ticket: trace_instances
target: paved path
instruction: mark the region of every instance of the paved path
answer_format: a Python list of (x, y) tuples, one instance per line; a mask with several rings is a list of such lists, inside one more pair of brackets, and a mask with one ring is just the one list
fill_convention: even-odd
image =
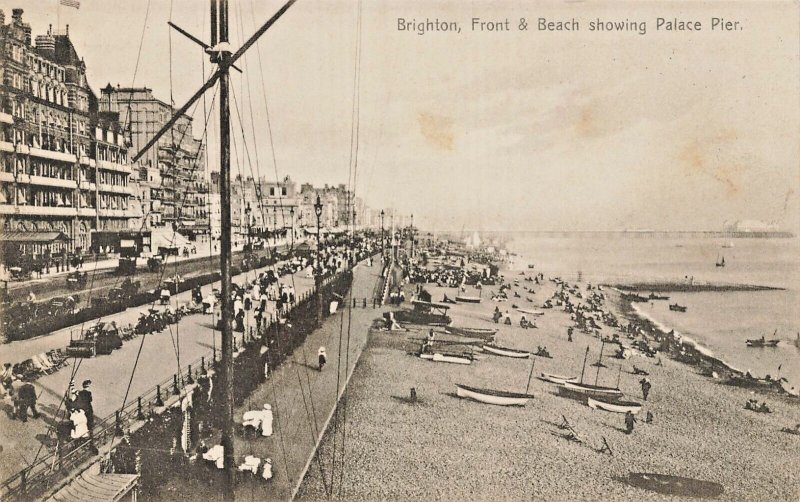
[[(307, 338), (269, 379), (258, 387), (243, 406), (235, 407), (234, 414), (236, 422), (234, 448), (238, 465), (246, 455), (272, 459), (274, 477), (268, 481), (256, 476), (240, 476), (236, 490), (237, 500), (289, 500), (300, 481), (333, 412), (338, 396), (343, 394), (347, 379), (351, 374), (366, 343), (372, 320), (381, 317), (384, 308), (374, 309), (368, 301), (368, 308), (342, 308), (334, 315), (328, 317), (320, 328), (309, 334)], [(244, 438), (241, 425), (243, 412), (253, 409), (261, 409), (264, 403), (270, 403), (274, 412), (273, 435), (268, 437)], [(370, 298), (375, 294), (381, 268), (379, 259), (370, 267), (365, 261), (355, 267), (351, 298)], [(329, 362), (321, 373), (317, 368), (317, 349), (325, 345)], [(164, 487), (164, 493), (179, 493), (184, 488), (177, 478)], [(321, 459), (322, 468), (327, 476), (331, 476), (330, 459)], [(320, 464), (315, 461), (308, 469), (320, 470)], [(340, 332), (342, 336), (341, 359), (339, 347)], [(347, 342), (348, 330), (350, 334), (349, 352)]]
[[(142, 351), (136, 371), (130, 384), (129, 401), (178, 372), (180, 368), (210, 353), (213, 347), (219, 347), (220, 333), (212, 329), (214, 320), (211, 315), (199, 315), (186, 316), (180, 323), (163, 332), (132, 339), (111, 354), (92, 358), (74, 360), (76, 386), (85, 379), (92, 379), (95, 416), (99, 419), (106, 417), (122, 406), (123, 400), (140, 346)], [(56, 414), (62, 397), (67, 390), (73, 366), (71, 365), (52, 374), (41, 377), (34, 382), (39, 396), (39, 408), (43, 415), (40, 419), (29, 418), (27, 424), (11, 418), (12, 405), (10, 401), (0, 401), (0, 480), (7, 479), (33, 460), (41, 444), (52, 445), (54, 441), (47, 434), (48, 428), (56, 422)], [(78, 332), (80, 326), (65, 329), (47, 336), (0, 346), (0, 360), (23, 360), (33, 355), (55, 348), (62, 348), (69, 344), (71, 330)], [(103, 318), (104, 321), (116, 321), (118, 325), (135, 324), (141, 311), (146, 311), (149, 304)], [(313, 288), (314, 281), (303, 271), (293, 275), (298, 296)], [(172, 296), (172, 307), (189, 302), (191, 291)], [(267, 267), (234, 277), (234, 282), (243, 283), (246, 278), (251, 279)], [(204, 295), (219, 284), (202, 287)], [(291, 283), (291, 277), (285, 276), (281, 281)], [(47, 453), (46, 447), (41, 449), (40, 457)], [(252, 309), (247, 322), (252, 323)]]

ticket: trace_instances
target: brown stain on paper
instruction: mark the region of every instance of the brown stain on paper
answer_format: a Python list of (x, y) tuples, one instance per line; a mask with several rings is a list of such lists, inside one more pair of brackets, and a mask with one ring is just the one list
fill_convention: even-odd
[(454, 146), (454, 140), (453, 123), (452, 119), (427, 113), (422, 112), (417, 115), (417, 121), (420, 127), (420, 131), (427, 142), (433, 146), (445, 150), (452, 151)]
[(679, 158), (691, 175), (703, 175), (708, 176), (720, 183), (725, 189), (729, 196), (737, 195), (740, 191), (741, 187), (737, 179), (737, 175), (741, 169), (739, 165), (716, 160), (717, 152), (725, 148), (725, 144), (735, 141), (737, 137), (733, 132), (728, 131), (706, 141), (702, 142), (696, 139), (684, 147), (679, 154)]

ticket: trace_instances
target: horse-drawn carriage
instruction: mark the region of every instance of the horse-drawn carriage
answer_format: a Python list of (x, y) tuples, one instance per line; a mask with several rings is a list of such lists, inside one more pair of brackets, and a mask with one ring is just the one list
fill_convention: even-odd
[(114, 350), (122, 346), (122, 338), (115, 322), (108, 323), (104, 322), (99, 322), (83, 332), (80, 338), (75, 339), (71, 339), (66, 351), (67, 355), (71, 357), (91, 357), (101, 354), (109, 354)]
[(73, 271), (69, 273), (66, 280), (66, 285), (71, 289), (81, 289), (85, 287), (88, 281), (88, 272)]

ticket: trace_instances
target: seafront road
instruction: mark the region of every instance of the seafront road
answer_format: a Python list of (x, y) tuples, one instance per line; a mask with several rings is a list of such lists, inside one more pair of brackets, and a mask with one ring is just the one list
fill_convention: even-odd
[[(85, 379), (92, 379), (95, 416), (100, 419), (109, 415), (122, 406), (142, 338), (136, 337), (111, 354), (84, 359), (70, 360), (70, 365), (50, 375), (43, 376), (33, 382), (39, 394), (38, 407), (43, 416), (38, 419), (29, 418), (26, 424), (11, 418), (11, 401), (0, 401), (0, 446), (0, 480), (6, 479), (33, 461), (42, 444), (52, 447), (55, 434), (48, 435), (49, 428), (63, 418), (63, 409), (59, 411), (59, 404), (68, 386), (73, 369), (77, 363), (74, 379), (77, 386)], [(180, 323), (160, 333), (146, 335), (137, 367), (130, 385), (129, 402), (203, 356), (208, 356), (215, 346), (219, 350), (220, 334), (212, 328), (217, 316), (197, 314), (182, 318)], [(54, 348), (63, 348), (68, 345), (71, 331), (79, 333), (80, 325), (34, 339), (3, 345), (0, 349), (0, 361), (17, 361)], [(357, 298), (371, 297), (380, 268), (377, 263), (371, 268), (363, 264), (356, 268)], [(335, 321), (337, 337), (341, 313), (329, 318), (321, 330), (308, 338), (304, 346), (312, 362), (316, 359), (316, 351), (323, 338), (331, 335)], [(289, 284), (294, 283), (297, 297), (314, 288), (313, 279), (303, 270), (291, 276), (283, 276), (280, 281)], [(146, 311), (149, 304), (103, 318), (105, 322), (115, 321), (118, 325), (135, 324), (141, 311)], [(323, 375), (335, 374), (336, 348), (327, 343), (331, 369)], [(370, 318), (381, 315), (371, 308), (354, 310), (353, 320), (365, 315)], [(172, 297), (171, 306), (188, 303), (191, 295), (188, 291)], [(242, 283), (247, 279), (253, 279), (259, 272), (272, 268), (268, 267), (234, 277), (234, 282)], [(295, 386), (299, 386), (292, 361), (283, 365), (293, 372)], [(204, 296), (220, 283), (216, 283), (202, 287)], [(286, 388), (289, 394), (297, 393), (300, 400), (299, 389)], [(48, 452), (46, 446), (39, 453), (40, 458)], [(252, 310), (247, 322), (252, 325)]]

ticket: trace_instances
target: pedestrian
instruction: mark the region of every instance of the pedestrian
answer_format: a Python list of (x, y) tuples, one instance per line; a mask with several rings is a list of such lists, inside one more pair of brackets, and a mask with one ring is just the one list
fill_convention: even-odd
[(647, 400), (652, 385), (647, 377), (644, 377), (640, 382), (642, 390), (643, 398), (645, 400)]
[(568, 342), (573, 342), (573, 338), (572, 337), (574, 330), (574, 328), (573, 327), (569, 327), (568, 330)]
[(625, 416), (626, 434), (630, 434), (632, 433), (634, 429), (634, 425), (636, 421), (635, 417), (631, 411), (627, 411)]
[(327, 359), (326, 348), (323, 346), (319, 348), (318, 353), (318, 357), (319, 371), (322, 371), (323, 368), (326, 363)]
[(28, 422), (28, 409), (29, 407), (34, 418), (39, 418), (39, 413), (36, 409), (36, 389), (31, 383), (23, 382), (20, 375), (14, 375), (11, 385), (14, 395), (15, 416), (24, 422)]
[(85, 412), (87, 420), (87, 426), (91, 432), (94, 422), (93, 403), (92, 405), (93, 398), (91, 388), (92, 380), (86, 380), (82, 382), (82, 390), (77, 392), (73, 405), (74, 409), (80, 409)]

